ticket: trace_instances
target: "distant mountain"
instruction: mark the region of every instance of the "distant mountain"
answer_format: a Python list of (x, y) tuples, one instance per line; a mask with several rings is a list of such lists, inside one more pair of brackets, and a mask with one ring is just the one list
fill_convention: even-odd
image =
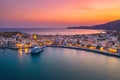
[(67, 27), (67, 29), (96, 29), (109, 30), (119, 30), (120, 32), (120, 20), (116, 20), (116, 21), (109, 22), (104, 24), (95, 25), (91, 26), (86, 26), (72, 27)]

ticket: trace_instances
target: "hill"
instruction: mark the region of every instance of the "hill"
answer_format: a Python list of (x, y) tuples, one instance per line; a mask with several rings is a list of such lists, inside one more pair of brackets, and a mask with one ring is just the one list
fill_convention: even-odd
[(96, 25), (90, 26), (86, 26), (72, 27), (67, 27), (67, 29), (96, 29), (109, 30), (119, 30), (120, 32), (120, 20), (115, 20), (117, 21), (113, 21), (103, 24)]

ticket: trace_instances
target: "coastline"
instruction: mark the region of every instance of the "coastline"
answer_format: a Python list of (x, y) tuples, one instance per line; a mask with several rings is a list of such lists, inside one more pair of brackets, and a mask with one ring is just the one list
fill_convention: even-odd
[(93, 52), (98, 54), (102, 54), (108, 56), (116, 57), (120, 58), (120, 54), (116, 53), (104, 52), (105, 51), (95, 50), (84, 48), (72, 46), (63, 46), (59, 45), (61, 46), (57, 45), (50, 45), (46, 47), (54, 47), (63, 48), (72, 49), (81, 50)]
[[(56, 47), (63, 48), (74, 49), (88, 51), (109, 56), (119, 57), (120, 59), (120, 52), (119, 54), (120, 48), (120, 36), (119, 38), (120, 32), (112, 31), (114, 32), (105, 32), (96, 34), (76, 35), (47, 35), (31, 34), (19, 32), (1, 32), (0, 37), (0, 48), (3, 49), (10, 49), (15, 50), (27, 48), (30, 48), (35, 45), (40, 46), (47, 45), (47, 47)], [(106, 47), (108, 49), (98, 50), (102, 47)], [(82, 46), (88, 46), (88, 48), (86, 47), (79, 47)], [(96, 47), (92, 49), (92, 48), (90, 50), (90, 46), (91, 47)], [(61, 44), (65, 44), (66, 45), (61, 45)], [(108, 50), (108, 51), (105, 50), (109, 49)], [(73, 46), (76, 45), (78, 46)], [(99, 47), (100, 47), (100, 48), (96, 48)]]
[[(95, 53), (104, 55), (114, 57), (120, 58), (120, 54), (116, 53), (112, 53), (98, 50), (96, 50), (85, 48), (72, 46), (68, 46), (56, 45), (48, 45), (45, 47), (49, 47), (62, 48), (73, 49), (86, 51), (93, 52)], [(17, 50), (21, 48), (16, 48), (4, 47), (0, 47), (0, 49), (6, 49)]]

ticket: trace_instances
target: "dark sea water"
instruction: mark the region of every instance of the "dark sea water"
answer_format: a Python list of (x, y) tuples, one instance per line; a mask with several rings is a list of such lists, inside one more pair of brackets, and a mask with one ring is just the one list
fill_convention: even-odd
[(120, 60), (119, 58), (111, 57), (99, 54), (93, 53), (94, 52), (89, 52), (78, 50), (70, 49), (58, 48), (54, 48), (48, 47), (50, 48), (46, 48), (44, 52), (37, 55), (26, 54), (25, 52), (23, 53), (22, 51), (10, 50), (5, 51), (2, 49), (0, 49), (0, 80), (120, 80)]
[(18, 31), (28, 33), (34, 34), (32, 33), (43, 34), (68, 34), (66, 35), (73, 34), (71, 35), (76, 34), (92, 34), (100, 32), (104, 31), (103, 30), (99, 30), (85, 29), (72, 29), (58, 28), (0, 28), (0, 32), (3, 31), (1, 32), (8, 31)]

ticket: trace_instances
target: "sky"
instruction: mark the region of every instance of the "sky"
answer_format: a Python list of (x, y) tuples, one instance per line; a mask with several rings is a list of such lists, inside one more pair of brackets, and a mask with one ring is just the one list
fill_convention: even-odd
[(47, 28), (61, 28), (71, 26), (77, 26), (88, 25), (92, 25), (104, 23), (111, 21), (120, 19), (120, 0), (0, 0), (0, 28), (6, 27), (7, 28), (13, 27), (18, 28), (26, 27)]

